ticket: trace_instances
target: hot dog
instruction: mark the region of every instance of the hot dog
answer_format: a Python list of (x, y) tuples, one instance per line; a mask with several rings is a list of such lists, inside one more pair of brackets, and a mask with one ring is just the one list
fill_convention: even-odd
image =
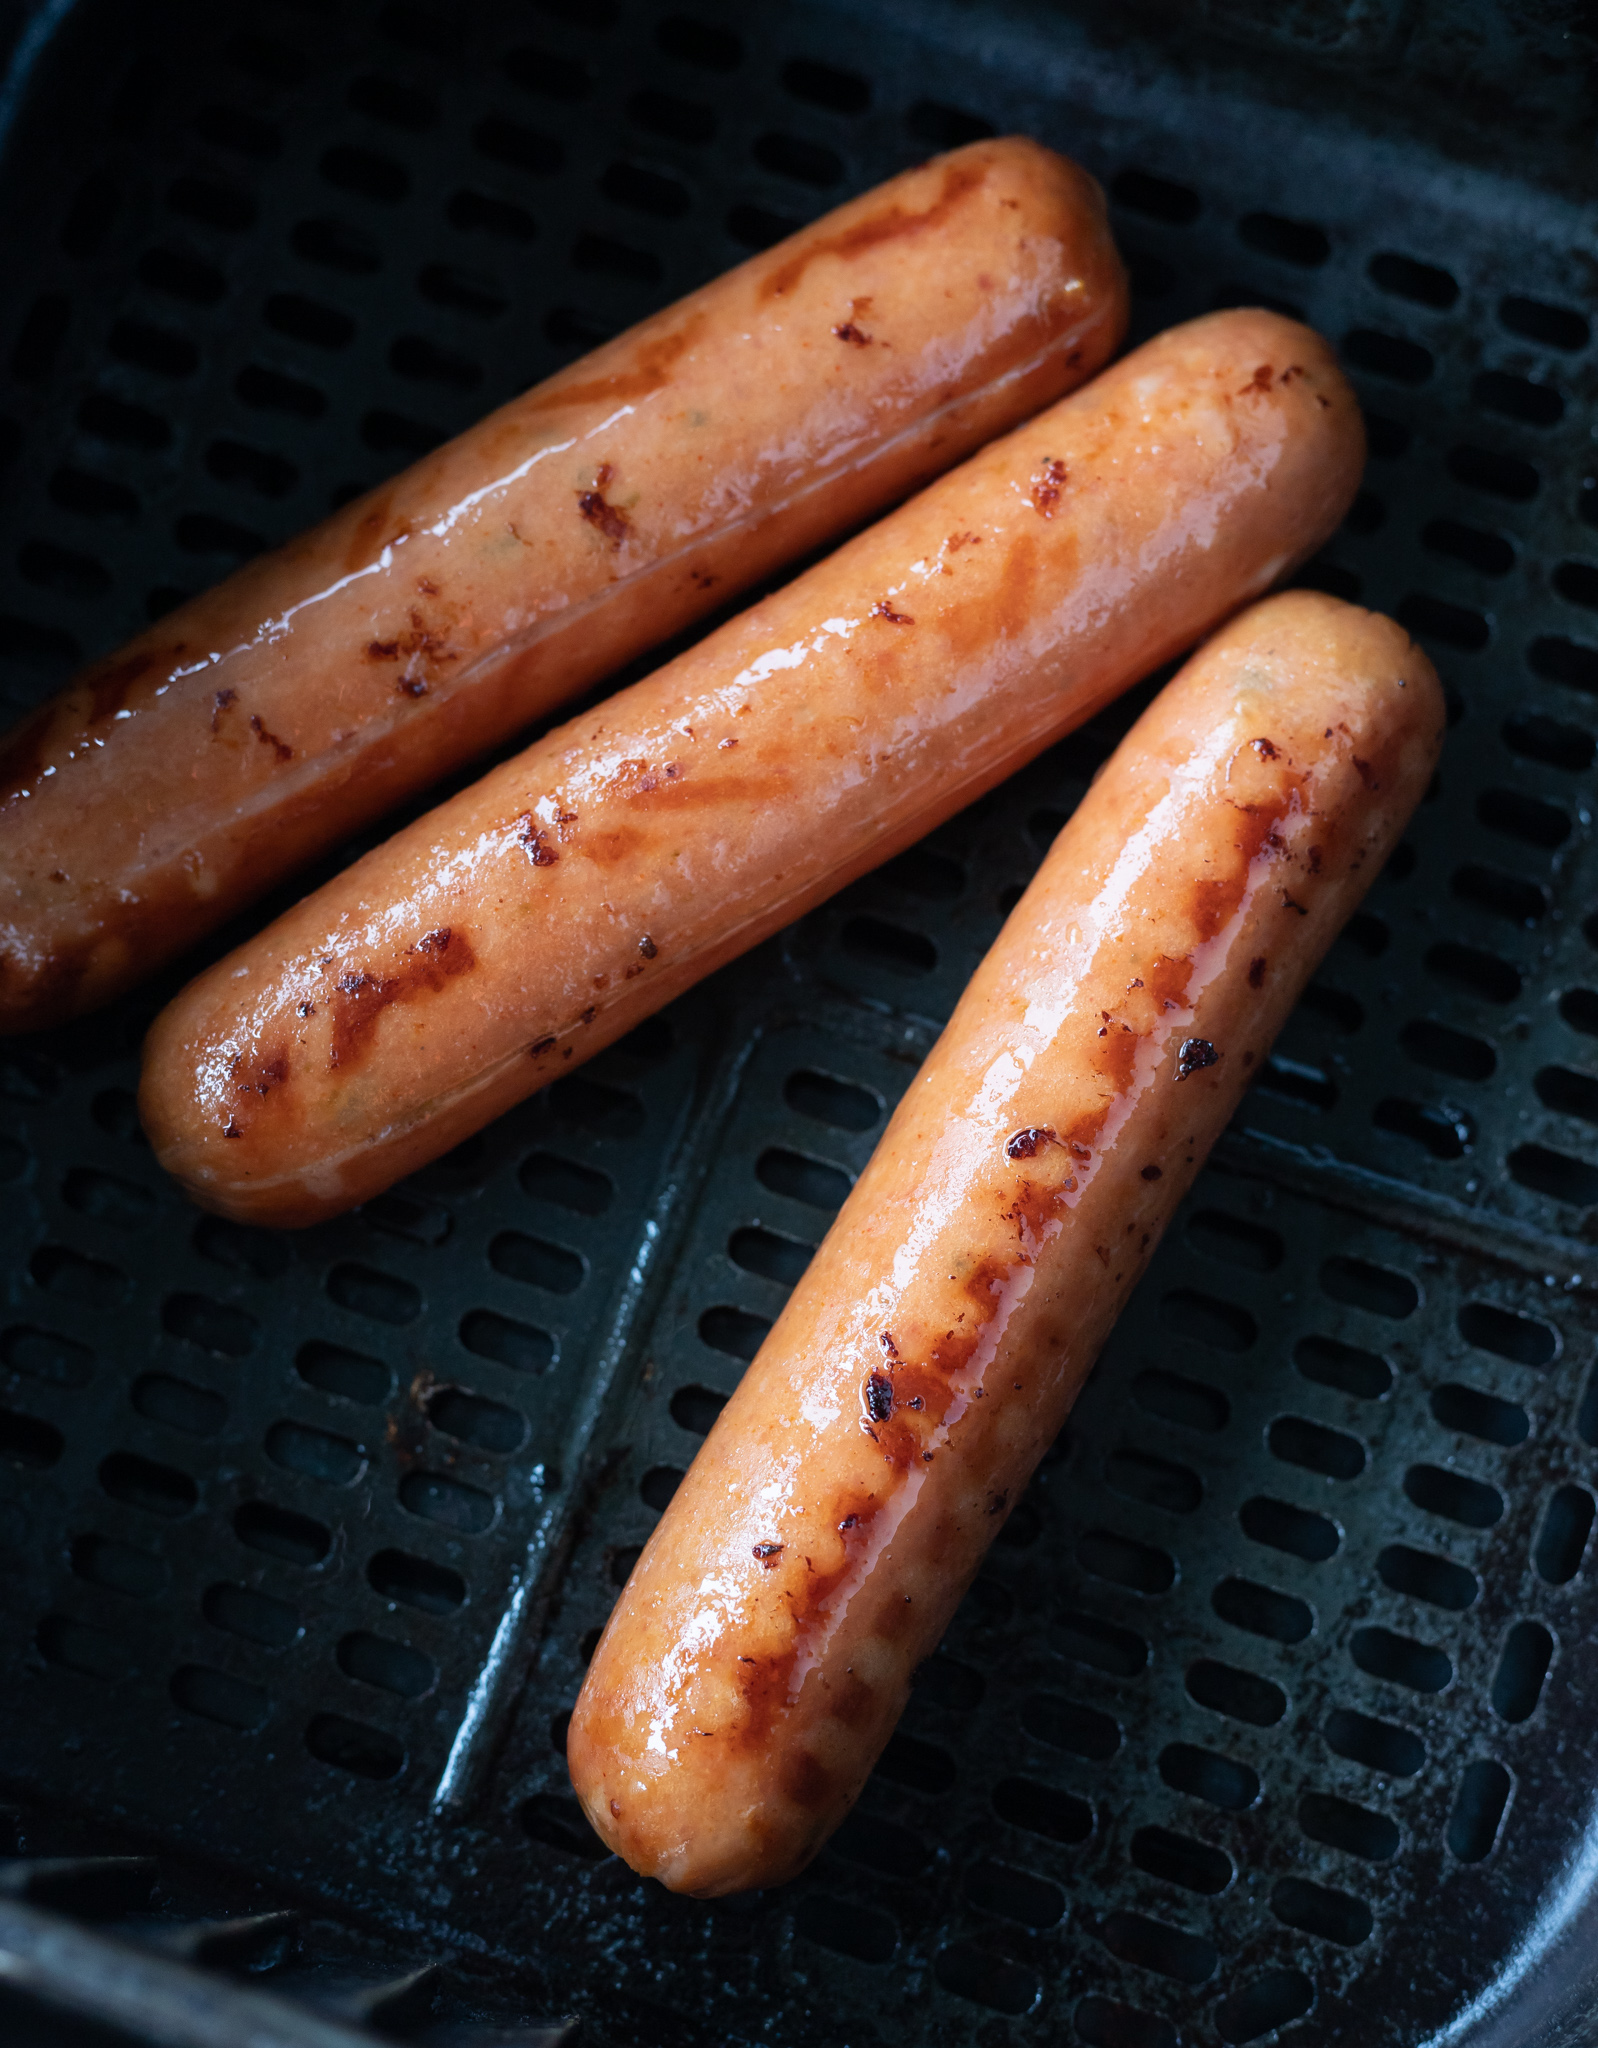
[(978, 143), (892, 180), (600, 349), (306, 535), (170, 614), (0, 741), (0, 1031), (30, 1030), (80, 1012), (125, 988), (315, 854), (775, 568), (856, 524), (1094, 373), (1123, 333), (1127, 293), (1097, 185), (1079, 169), (1024, 138)]
[(193, 983), (155, 1022), (147, 1044), (140, 1110), (162, 1161), (203, 1204), (264, 1223), (304, 1224), (370, 1196), (626, 1030), (693, 981), (918, 837), (1268, 585), (1330, 533), (1355, 490), (1364, 450), (1357, 406), (1320, 338), (1271, 312), (1225, 312), (1171, 331), (954, 473), (659, 672), (546, 738), (366, 858)]
[(876, 1152), (651, 1538), (595, 1652), (568, 1734), (571, 1779), (598, 1834), (637, 1870), (698, 1896), (781, 1882), (803, 1866), (854, 1801), (904, 1706), (914, 1665), (933, 1650), (994, 1535), (1053, 1437), (1155, 1244), (1315, 965), (1391, 850), (1431, 774), (1443, 730), (1442, 693), (1429, 663), (1394, 623), (1325, 597), (1295, 592), (1257, 606), (1203, 648), (1131, 731), (1057, 840), (886, 1130)]

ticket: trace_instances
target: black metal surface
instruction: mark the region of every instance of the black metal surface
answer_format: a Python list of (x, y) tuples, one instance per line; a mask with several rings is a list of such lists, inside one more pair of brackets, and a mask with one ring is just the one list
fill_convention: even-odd
[[(964, 1606), (854, 1819), (796, 1886), (711, 1907), (672, 1899), (599, 1854), (567, 1791), (559, 1745), (586, 1651), (651, 1523), (981, 952), (1131, 706), (392, 1197), (306, 1236), (279, 1239), (198, 1217), (159, 1177), (131, 1115), (136, 1043), (160, 990), (0, 1058), (5, 1304), (0, 1323), (0, 1775), (25, 1796), (266, 1888), (250, 1911), (296, 1898), (517, 1987), (538, 2013), (580, 2012), (585, 2042), (1021, 2043), (1414, 2042), (1455, 2022), (1474, 2041), (1585, 2039), (1582, 1963), (1598, 1741), (1592, 1722), (1593, 1286), (1598, 1210), (1598, 960), (1588, 928), (1598, 654), (1598, 487), (1589, 479), (1595, 285), (1567, 74), (1527, 58), (1529, 30), (1461, 10), (1208, 8), (1226, 42), (1005, 10), (576, 4), (146, 7), (78, 0), (37, 57), (0, 172), (10, 263), (0, 402), (0, 688), (11, 711), (258, 544), (282, 538), (499, 399), (836, 199), (981, 128), (1023, 128), (1080, 156), (1110, 184), (1143, 333), (1224, 302), (1285, 304), (1339, 339), (1372, 421), (1367, 488), (1314, 580), (1399, 614), (1437, 653), (1456, 717), (1434, 798), (1318, 979), (1135, 1300), (1074, 1419)], [(1498, 166), (1479, 108), (1520, 77), (1541, 120), (1534, 186)], [(1311, 58), (1389, 64), (1366, 102)], [(1434, 85), (1407, 133), (1392, 124), (1405, 78)], [(1580, 77), (1592, 50), (1548, 28)]]

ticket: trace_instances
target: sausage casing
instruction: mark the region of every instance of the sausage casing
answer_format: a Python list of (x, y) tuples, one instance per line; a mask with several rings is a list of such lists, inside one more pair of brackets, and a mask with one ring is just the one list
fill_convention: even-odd
[(819, 1250), (652, 1535), (596, 1650), (568, 1734), (571, 1778), (598, 1833), (636, 1869), (701, 1896), (783, 1881), (806, 1862), (853, 1802), (904, 1706), (914, 1666), (934, 1649), (990, 1542), (1050, 1442), (1169, 1218), (1322, 954), (1379, 869), (1430, 778), (1444, 726), (1441, 692), (1431, 665), (1393, 622), (1319, 595), (1294, 593), (1257, 605), (1203, 648), (1135, 726), (1068, 823), (980, 968)]
[(403, 475), (164, 618), (0, 741), (0, 1032), (32, 1029), (87, 1009), (131, 984), (305, 861), (753, 582), (872, 514), (1094, 373), (1125, 328), (1125, 286), (1096, 183), (1064, 159), (1021, 138), (978, 143), (895, 179), (689, 297), (509, 404)]
[(259, 1222), (300, 1225), (369, 1197), (609, 1041), (701, 976), (930, 829), (1271, 583), (1330, 534), (1354, 493), (1364, 452), (1357, 406), (1324, 342), (1272, 312), (1218, 313), (1160, 336), (655, 674), (556, 731), (378, 849), (199, 978), (155, 1022), (147, 1044), (140, 1110), (161, 1159), (202, 1203)]

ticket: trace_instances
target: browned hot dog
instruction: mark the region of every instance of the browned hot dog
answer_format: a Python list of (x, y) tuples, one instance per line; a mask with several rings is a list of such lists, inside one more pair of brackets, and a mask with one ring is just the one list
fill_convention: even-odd
[(148, 1042), (140, 1107), (160, 1157), (202, 1203), (263, 1222), (299, 1225), (367, 1198), (614, 1038), (689, 984), (929, 829), (1272, 582), (1332, 531), (1356, 488), (1364, 446), (1355, 402), (1322, 340), (1271, 312), (1227, 312), (1172, 330), (954, 473), (672, 664), (552, 734), (389, 842), (201, 977), (158, 1018)]
[(1024, 138), (978, 143), (889, 182), (669, 309), (494, 414), (406, 474), (162, 620), (0, 741), (0, 1032), (32, 1029), (77, 1013), (128, 986), (319, 851), (790, 559), (855, 524), (1094, 373), (1125, 328), (1125, 287), (1097, 185), (1078, 168)]
[(913, 1667), (934, 1648), (1002, 1520), (1054, 1436), (1155, 1243), (1315, 965), (1389, 853), (1430, 777), (1444, 726), (1441, 691), (1429, 663), (1394, 623), (1328, 598), (1298, 592), (1256, 606), (1202, 649), (1132, 730), (1065, 828), (981, 967), (788, 1305), (715, 1426), (630, 1578), (591, 1663), (567, 1738), (572, 1780), (599, 1835), (637, 1870), (700, 1896), (781, 1882), (807, 1862), (854, 1800), (903, 1708)]

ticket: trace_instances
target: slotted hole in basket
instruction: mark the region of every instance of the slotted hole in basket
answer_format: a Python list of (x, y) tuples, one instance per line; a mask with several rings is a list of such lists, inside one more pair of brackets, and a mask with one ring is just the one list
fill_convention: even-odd
[(1009, 1777), (996, 1784), (992, 1796), (993, 1807), (1001, 1821), (1052, 1841), (1072, 1846), (1088, 1839), (1093, 1830), (1093, 1810), (1084, 1799), (1055, 1787), (1022, 1777)]
[(1349, 1709), (1337, 1708), (1329, 1713), (1322, 1731), (1326, 1744), (1335, 1754), (1387, 1776), (1414, 1777), (1425, 1765), (1427, 1751), (1420, 1737), (1408, 1728)]
[(1363, 1400), (1382, 1399), (1389, 1391), (1393, 1382), (1393, 1369), (1386, 1360), (1373, 1353), (1337, 1340), (1312, 1335), (1300, 1339), (1294, 1349), (1294, 1362), (1301, 1375), (1309, 1380)]
[(373, 1589), (385, 1600), (401, 1603), (433, 1615), (451, 1615), (466, 1602), (467, 1590), (464, 1579), (452, 1568), (398, 1549), (385, 1549), (374, 1555), (367, 1566), (367, 1578)]
[(1229, 1886), (1234, 1874), (1231, 1859), (1219, 1848), (1159, 1826), (1144, 1826), (1133, 1835), (1130, 1855), (1135, 1866), (1162, 1880), (1205, 1895), (1217, 1895)]
[(1506, 1768), (1494, 1759), (1476, 1759), (1466, 1767), (1448, 1824), (1447, 1839), (1450, 1852), (1461, 1862), (1473, 1863), (1485, 1860), (1496, 1843), (1513, 1784)]
[(1465, 1303), (1458, 1312), (1457, 1327), (1466, 1343), (1517, 1364), (1541, 1368), (1550, 1365), (1559, 1354), (1558, 1330), (1539, 1319), (1486, 1302), (1474, 1301)]
[(821, 1947), (869, 1965), (882, 1965), (891, 1961), (898, 1945), (898, 1929), (890, 1916), (866, 1905), (814, 1892), (800, 1899), (794, 1911), (795, 1933)]
[(1392, 1818), (1332, 1795), (1310, 1793), (1301, 1798), (1298, 1815), (1299, 1826), (1313, 1840), (1371, 1862), (1389, 1861), (1398, 1853), (1401, 1832)]
[(1215, 2024), (1221, 2039), (1229, 2044), (1244, 2044), (1273, 2032), (1310, 2012), (1316, 1999), (1312, 1981), (1298, 1969), (1280, 1968), (1267, 1972), (1222, 2000), (1216, 2009)]
[(1168, 1745), (1160, 1755), (1158, 1768), (1162, 1779), (1171, 1788), (1227, 1811), (1244, 1811), (1259, 1798), (1262, 1786), (1257, 1773), (1246, 1763), (1194, 1745), (1179, 1743)]
[(1251, 1540), (1313, 1563), (1324, 1562), (1335, 1554), (1342, 1540), (1338, 1528), (1327, 1517), (1269, 1497), (1257, 1496), (1246, 1502), (1239, 1512), (1239, 1520), (1244, 1532)]
[(1105, 1466), (1106, 1483), (1111, 1490), (1130, 1500), (1170, 1513), (1192, 1513), (1202, 1501), (1203, 1487), (1199, 1475), (1186, 1467), (1126, 1445), (1112, 1453)]
[(404, 1745), (391, 1733), (340, 1715), (325, 1713), (316, 1715), (306, 1728), (305, 1743), (316, 1759), (354, 1775), (384, 1782), (398, 1776), (406, 1761)]
[(966, 1897), (977, 1908), (1030, 1928), (1045, 1929), (1058, 1925), (1065, 1915), (1065, 1895), (1055, 1883), (1029, 1872), (988, 1857), (967, 1867), (964, 1885)]
[(1168, 1553), (1151, 1545), (1102, 1529), (1086, 1531), (1076, 1546), (1076, 1558), (1084, 1570), (1104, 1580), (1142, 1594), (1155, 1595), (1168, 1591), (1176, 1581), (1176, 1563)]
[(166, 1560), (137, 1546), (92, 1532), (75, 1537), (68, 1557), (73, 1574), (89, 1582), (130, 1598), (153, 1599), (167, 1590), (172, 1575)]
[(168, 1294), (162, 1305), (162, 1328), (216, 1358), (246, 1358), (256, 1347), (256, 1318), (204, 1294)]
[(1138, 1374), (1132, 1386), (1133, 1398), (1141, 1409), (1179, 1427), (1214, 1435), (1226, 1426), (1231, 1414), (1230, 1400), (1219, 1389), (1188, 1377), (1156, 1368), (1148, 1368)]
[(1568, 1584), (1578, 1573), (1592, 1527), (1595, 1509), (1593, 1496), (1583, 1487), (1568, 1483), (1556, 1491), (1549, 1502), (1537, 1540), (1534, 1556), (1538, 1573), (1548, 1583), (1558, 1585)]
[(1305, 1640), (1314, 1630), (1314, 1614), (1305, 1601), (1243, 1578), (1228, 1577), (1217, 1584), (1212, 1595), (1212, 1605), (1219, 1618), (1253, 1634), (1291, 1645)]
[(1492, 1684), (1491, 1697), (1494, 1710), (1506, 1723), (1518, 1724), (1528, 1719), (1538, 1705), (1553, 1653), (1553, 1639), (1546, 1628), (1533, 1621), (1520, 1621), (1508, 1632)]
[(1078, 2038), (1090, 2048), (1177, 2048), (1178, 2037), (1176, 2027), (1167, 2019), (1095, 1993), (1079, 2000), (1073, 2015), (1074, 2030)]
[(397, 1492), (400, 1503), (408, 1512), (461, 1535), (479, 1535), (491, 1527), (498, 1511), (493, 1496), (474, 1486), (441, 1473), (414, 1470), (403, 1475)]
[(1118, 1909), (1108, 1914), (1095, 1931), (1106, 1948), (1120, 1960), (1194, 1987), (1213, 1975), (1219, 1963), (1219, 1953), (1207, 1939), (1138, 1913)]
[(1504, 1515), (1505, 1503), (1498, 1490), (1486, 1483), (1459, 1472), (1424, 1463), (1408, 1467), (1403, 1482), (1405, 1493), (1416, 1506), (1465, 1526), (1479, 1529), (1493, 1526)]
[(1108, 1714), (1052, 1694), (1035, 1694), (1022, 1705), (1021, 1722), (1027, 1733), (1049, 1746), (1092, 1761), (1108, 1761), (1121, 1745), (1120, 1728)]

